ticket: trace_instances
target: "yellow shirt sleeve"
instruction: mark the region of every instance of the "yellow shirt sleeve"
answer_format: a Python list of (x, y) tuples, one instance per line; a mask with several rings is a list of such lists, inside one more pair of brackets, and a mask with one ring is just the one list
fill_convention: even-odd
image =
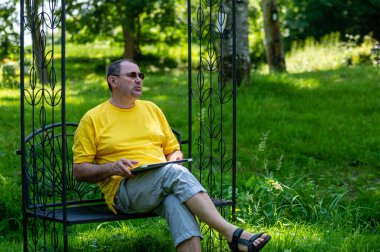
[(73, 151), (74, 155), (73, 159), (74, 163), (90, 163), (94, 162), (95, 157), (96, 153), (96, 138), (95, 129), (88, 115), (86, 114), (79, 123), (78, 127), (75, 132), (74, 137)]

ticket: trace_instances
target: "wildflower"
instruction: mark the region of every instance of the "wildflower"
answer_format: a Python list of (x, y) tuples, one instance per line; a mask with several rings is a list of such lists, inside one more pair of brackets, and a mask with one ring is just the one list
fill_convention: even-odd
[(273, 179), (269, 179), (267, 182), (270, 184), (271, 184), (272, 187), (277, 190), (283, 191), (282, 185), (277, 181)]
[(277, 190), (283, 191), (283, 189), (280, 183), (276, 181), (273, 183), (272, 182), (272, 186)]

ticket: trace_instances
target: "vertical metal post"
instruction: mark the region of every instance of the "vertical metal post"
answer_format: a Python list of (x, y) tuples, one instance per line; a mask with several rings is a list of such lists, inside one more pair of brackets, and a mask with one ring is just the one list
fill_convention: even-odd
[(63, 214), (63, 227), (64, 251), (68, 251), (68, 245), (67, 210), (66, 201), (67, 183), (66, 172), (67, 164), (66, 159), (67, 161), (66, 126), (66, 67), (66, 53), (65, 49), (66, 49), (65, 45), (66, 39), (66, 16), (65, 1), (63, 0), (61, 2), (62, 13), (61, 44), (61, 72), (62, 94), (62, 102), (61, 106), (62, 112), (61, 111), (62, 133), (62, 178), (63, 188), (62, 192)]
[(26, 251), (28, 250), (27, 241), (27, 219), (26, 212), (27, 202), (26, 193), (27, 195), (26, 171), (24, 168), (26, 163), (25, 150), (25, 145), (24, 141), (25, 137), (24, 106), (24, 77), (25, 73), (24, 68), (25, 63), (24, 62), (25, 53), (24, 48), (24, 1), (22, 0), (20, 2), (20, 106), (21, 116), (20, 120), (21, 126), (21, 158), (22, 180), (22, 207), (23, 239), (23, 250)]
[[(192, 55), (191, 45), (192, 41), (191, 36), (191, 0), (187, 0), (188, 16), (188, 20), (187, 18), (188, 24), (188, 157), (192, 157), (192, 59), (191, 55)], [(190, 167), (191, 169), (191, 165), (190, 163)]]
[(232, 2), (232, 9), (233, 25), (232, 23), (233, 31), (233, 52), (232, 56), (233, 58), (232, 62), (233, 68), (233, 155), (232, 160), (233, 164), (233, 172), (232, 177), (233, 175), (232, 184), (232, 215), (233, 221), (235, 220), (236, 198), (236, 165), (237, 161), (236, 159), (237, 155), (236, 136), (236, 84), (237, 86), (236, 79), (236, 1), (234, 0)]

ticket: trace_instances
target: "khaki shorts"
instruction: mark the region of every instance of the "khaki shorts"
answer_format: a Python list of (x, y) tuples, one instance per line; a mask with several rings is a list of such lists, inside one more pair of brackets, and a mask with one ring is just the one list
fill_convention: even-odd
[(200, 192), (207, 192), (204, 188), (193, 175), (185, 167), (175, 164), (171, 164), (166, 166), (149, 171), (137, 174), (133, 179), (123, 179), (115, 198), (115, 207), (118, 212), (123, 213), (155, 212), (166, 219), (169, 226), (175, 247), (182, 242), (193, 237), (202, 237), (199, 226), (194, 216), (189, 210), (184, 203), (191, 197)]

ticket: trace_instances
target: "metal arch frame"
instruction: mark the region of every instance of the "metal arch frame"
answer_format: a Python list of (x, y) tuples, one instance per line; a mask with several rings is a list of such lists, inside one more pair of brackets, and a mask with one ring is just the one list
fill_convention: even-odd
[[(231, 153), (232, 179), (231, 178), (232, 189), (230, 201), (232, 221), (235, 221), (236, 201), (236, 158), (237, 154), (236, 137), (236, 89), (237, 85), (236, 76), (236, 0), (232, 0), (231, 7), (232, 20), (228, 31), (222, 30), (214, 31), (217, 25), (222, 28), (219, 18), (219, 14), (224, 15), (223, 10), (223, 0), (198, 0), (198, 9), (194, 18), (196, 21), (192, 24), (192, 0), (187, 0), (188, 43), (188, 137), (189, 141), (188, 152), (188, 156), (193, 158), (195, 168), (191, 170), (198, 178), (203, 185), (207, 183), (206, 188), (211, 196), (217, 195), (221, 198), (225, 198), (226, 194), (223, 190), (223, 175), (228, 169), (225, 170), (225, 166), (228, 162), (222, 153), (225, 151), (225, 136), (223, 134), (223, 108), (224, 98), (230, 90), (225, 91), (225, 74), (223, 66), (223, 50), (219, 47), (219, 55), (211, 45), (218, 39), (221, 48), (225, 39), (232, 39), (232, 76), (229, 76), (232, 81), (232, 112), (232, 124), (229, 129), (232, 134), (232, 145), (230, 149)], [(215, 242), (214, 236), (218, 240), (218, 235), (206, 226), (201, 232), (207, 232), (208, 236), (206, 241), (207, 250), (212, 251), (215, 249), (222, 250), (222, 239), (219, 234), (219, 242)], [(193, 84), (193, 63), (192, 54), (193, 38), (199, 51), (199, 60), (194, 60), (198, 67), (197, 83)], [(213, 86), (212, 74), (218, 74), (217, 87)], [(222, 98), (213, 104), (213, 94), (218, 93)], [(194, 118), (193, 107), (199, 106), (198, 114), (199, 118)], [(220, 112), (220, 122), (214, 122), (215, 112)], [(214, 183), (217, 175), (220, 179), (219, 184), (219, 188), (215, 188)], [(199, 122), (199, 128), (198, 133), (194, 132), (193, 124)], [(219, 176), (214, 171), (214, 159), (219, 168)], [(204, 143), (207, 140), (210, 147), (205, 152)], [(209, 80), (205, 81), (203, 71), (209, 75)], [(225, 206), (219, 209), (225, 218)], [(204, 39), (208, 45), (204, 49), (202, 46)], [(208, 111), (204, 113), (207, 119), (203, 119), (203, 108)], [(207, 55), (203, 57), (201, 53), (206, 50)], [(217, 21), (212, 20), (215, 16), (216, 11)], [(194, 140), (194, 134), (199, 136)], [(219, 126), (219, 131), (214, 132)], [(214, 148), (218, 148), (215, 154)], [(204, 20), (208, 18), (209, 23)], [(207, 176), (207, 180), (202, 178)], [(219, 105), (219, 109), (215, 107)], [(205, 175), (205, 171), (209, 172)], [(199, 160), (198, 165), (196, 160)]]
[[(232, 12), (232, 21), (230, 35), (232, 35), (232, 77), (232, 118), (232, 182), (232, 220), (235, 221), (236, 201), (236, 159), (237, 155), (236, 126), (236, 91), (237, 87), (236, 74), (236, 0), (231, 1)], [(192, 126), (194, 121), (193, 112), (193, 97), (195, 90), (193, 86), (192, 67), (193, 63), (192, 56), (192, 44), (194, 35), (192, 30), (197, 29), (199, 33), (203, 33), (202, 28), (203, 24), (192, 24), (192, 0), (187, 0), (187, 5), (188, 39), (188, 126), (188, 135), (189, 143), (194, 143), (193, 134), (194, 134)], [(198, 11), (205, 9), (212, 13), (212, 8), (219, 3), (219, 8), (223, 5), (222, 0), (198, 0), (199, 4)], [(223, 59), (222, 50), (220, 50), (219, 60), (219, 73), (224, 74), (223, 70), (220, 66), (223, 65)], [(188, 151), (188, 156), (194, 157), (193, 144), (189, 144)], [(197, 63), (199, 64), (199, 68), (198, 72), (202, 71), (202, 57)], [(219, 31), (224, 34), (219, 37), (220, 40), (228, 39), (227, 35), (225, 36), (223, 31)], [(198, 42), (201, 43), (203, 36), (198, 34)], [(210, 40), (213, 40), (212, 35), (213, 32), (209, 31)], [(209, 66), (209, 72), (211, 75), (214, 70)], [(207, 24), (205, 26), (209, 25), (211, 31), (212, 27), (211, 21)], [(222, 85), (223, 80), (218, 80), (218, 85)], [(217, 12), (219, 16), (220, 9)], [(202, 47), (198, 50), (202, 51)], [(210, 58), (210, 63), (212, 60), (210, 56)]]
[[(38, 14), (38, 5), (36, 8), (35, 18), (27, 19), (25, 13), (25, 0), (20, 0), (20, 81), (21, 139), (21, 149), (19, 154), (21, 154), (22, 178), (22, 196), (23, 250), (28, 252), (28, 218), (27, 214), (28, 202), (27, 194), (28, 187), (26, 170), (25, 135), (26, 128), (25, 117), (25, 99), (32, 107), (32, 132), (35, 132), (35, 114), (39, 114), (39, 122), (42, 129), (49, 124), (46, 120), (45, 100), (51, 99), (52, 116), (51, 121), (55, 124), (54, 112), (54, 108), (61, 105), (61, 111), (62, 133), (61, 137), (62, 145), (62, 171), (61, 178), (63, 182), (62, 194), (63, 226), (63, 247), (66, 252), (68, 248), (67, 217), (66, 195), (67, 191), (66, 182), (66, 152), (66, 71), (66, 47), (66, 2), (63, 0), (48, 0), (50, 13), (44, 12), (44, 7), (45, 1), (42, 1), (42, 12)], [(36, 52), (32, 50), (33, 58), (32, 67), (29, 74), (30, 80), (31, 92), (29, 92), (25, 86), (25, 35), (26, 23), (30, 26), (31, 32), (35, 31), (36, 27), (42, 27), (40, 34), (41, 41), (38, 41), (43, 48)], [(54, 65), (54, 31), (61, 23), (61, 74), (60, 78), (61, 86), (59, 90), (55, 93), (56, 75)], [(45, 31), (50, 29), (52, 33), (52, 50), (45, 54), (46, 40)], [(37, 87), (37, 75), (38, 69), (48, 69), (50, 64), (50, 69), (49, 76), (45, 76), (42, 72), (42, 81), (40, 90)], [(57, 3), (60, 3), (60, 11), (55, 14)], [(46, 251), (46, 235), (44, 231), (44, 243), (43, 247)], [(31, 9), (38, 2), (30, 1)], [(56, 242), (57, 237), (52, 237), (53, 243), (58, 246)], [(32, 239), (38, 239), (38, 234), (33, 234)], [(38, 112), (37, 105), (41, 102), (42, 104)], [(35, 229), (37, 224), (35, 222), (31, 229)], [(48, 83), (44, 83), (44, 78), (49, 79)], [(37, 250), (36, 240), (34, 246), (34, 250)], [(47, 221), (42, 219), (44, 227)], [(52, 90), (48, 90), (47, 84)], [(55, 104), (55, 98), (59, 101)], [(29, 94), (26, 97), (25, 93)], [(48, 59), (50, 52), (50, 58)]]
[[(20, 0), (20, 56), (20, 91), (21, 129), (21, 164), (22, 168), (26, 167), (25, 146), (25, 134), (26, 130), (25, 113), (25, 101), (29, 102), (28, 96), (34, 99), (39, 95), (41, 95), (43, 101), (45, 93), (49, 94), (49, 90), (43, 85), (36, 93), (33, 89), (33, 94), (27, 93), (27, 97), (24, 92), (29, 92), (25, 86), (25, 43), (24, 39), (25, 23), (35, 21), (25, 20), (25, 0)], [(58, 22), (61, 24), (61, 68), (60, 77), (61, 85), (59, 103), (51, 105), (54, 114), (54, 107), (61, 103), (60, 109), (62, 126), (62, 140), (63, 146), (62, 157), (63, 167), (67, 166), (66, 161), (66, 112), (66, 15), (65, 11), (67, 3), (63, 0), (48, 0), (50, 4), (60, 2), (60, 6), (61, 10)], [(232, 203), (227, 205), (231, 206), (232, 218), (235, 219), (236, 193), (236, 91), (236, 1), (232, 0), (232, 44), (233, 48), (232, 61), (232, 145), (231, 149), (232, 153), (231, 159), (232, 185), (232, 195), (231, 199)], [(194, 143), (192, 126), (194, 119), (193, 113), (194, 99), (194, 94), (197, 90), (193, 87), (192, 66), (193, 62), (192, 55), (192, 30), (195, 26), (192, 25), (192, 7), (191, 0), (187, 0), (188, 14), (188, 139), (189, 143)], [(28, 223), (27, 208), (28, 204), (26, 196), (28, 188), (25, 169), (22, 169), (22, 196), (23, 233), (24, 241), (23, 245), (24, 251), (28, 251)], [(66, 197), (67, 190), (66, 185), (66, 169), (63, 168), (61, 178), (63, 182), (62, 194), (63, 212), (63, 250), (68, 251), (68, 231)], [(32, 104), (32, 131), (35, 131), (35, 121), (38, 121), (33, 114), (39, 114), (39, 119), (42, 129), (47, 125), (44, 104), (39, 112), (34, 100)], [(222, 0), (198, 0), (200, 6), (204, 5), (211, 10), (212, 6), (217, 3), (222, 4)], [(196, 151), (193, 151), (193, 144), (188, 144), (188, 156), (197, 155)], [(30, 85), (36, 85), (36, 69), (33, 69), (34, 73), (30, 72), (30, 78), (34, 78), (34, 82)], [(202, 57), (199, 60), (199, 70), (202, 71)], [(55, 84), (49, 83), (53, 90), (53, 97), (55, 96), (54, 92)], [(213, 144), (214, 136), (210, 136), (208, 140)], [(220, 58), (219, 67), (222, 63), (222, 55), (219, 55)], [(35, 63), (34, 57), (39, 57), (33, 54), (33, 67)], [(55, 123), (53, 115), (50, 123)], [(38, 56), (41, 58), (46, 57), (46, 54)], [(211, 75), (213, 71), (211, 66), (209, 73)], [(45, 13), (38, 13), (44, 18)], [(219, 69), (219, 71), (223, 76), (223, 70)], [(213, 159), (212, 153), (209, 160)], [(59, 26), (50, 28), (53, 30)], [(211, 110), (214, 110), (212, 103)], [(41, 20), (41, 25), (45, 21)], [(223, 196), (221, 191), (219, 195)], [(53, 55), (52, 61), (55, 60)], [(54, 18), (53, 22), (57, 22)], [(46, 2), (42, 1), (43, 5)], [(42, 91), (42, 94), (37, 94)], [(213, 122), (210, 122), (211, 127)], [(36, 250), (36, 245), (33, 246)], [(213, 168), (211, 163), (211, 169)]]

